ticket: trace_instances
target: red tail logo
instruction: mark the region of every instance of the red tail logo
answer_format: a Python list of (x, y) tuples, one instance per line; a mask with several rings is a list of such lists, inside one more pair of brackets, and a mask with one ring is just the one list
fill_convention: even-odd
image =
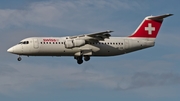
[(146, 18), (145, 18), (138, 28), (136, 30), (130, 37), (135, 37), (150, 38), (156, 38), (156, 37), (158, 33), (160, 28), (163, 21), (164, 20), (159, 21)]

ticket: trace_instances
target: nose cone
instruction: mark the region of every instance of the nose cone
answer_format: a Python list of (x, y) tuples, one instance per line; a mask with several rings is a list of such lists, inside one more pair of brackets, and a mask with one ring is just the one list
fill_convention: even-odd
[(14, 52), (13, 47), (12, 47), (8, 49), (7, 52), (12, 53)]

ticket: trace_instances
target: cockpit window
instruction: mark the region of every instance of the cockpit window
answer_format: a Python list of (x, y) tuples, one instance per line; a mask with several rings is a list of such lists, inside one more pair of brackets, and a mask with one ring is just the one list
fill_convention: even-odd
[(18, 44), (29, 44), (29, 41), (23, 41)]
[(20, 44), (22, 44), (22, 42), (17, 43)]

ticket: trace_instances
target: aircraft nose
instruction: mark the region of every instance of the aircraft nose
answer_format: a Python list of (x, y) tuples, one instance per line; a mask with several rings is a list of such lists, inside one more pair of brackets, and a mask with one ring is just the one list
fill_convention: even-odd
[(13, 47), (12, 47), (8, 49), (7, 52), (12, 53), (14, 52)]

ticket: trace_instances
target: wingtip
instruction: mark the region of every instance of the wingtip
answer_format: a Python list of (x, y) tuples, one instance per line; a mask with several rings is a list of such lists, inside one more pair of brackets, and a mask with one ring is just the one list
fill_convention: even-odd
[(167, 13), (169, 14), (166, 15), (171, 16), (175, 15), (173, 14)]
[(105, 32), (110, 33), (115, 31), (108, 30)]

